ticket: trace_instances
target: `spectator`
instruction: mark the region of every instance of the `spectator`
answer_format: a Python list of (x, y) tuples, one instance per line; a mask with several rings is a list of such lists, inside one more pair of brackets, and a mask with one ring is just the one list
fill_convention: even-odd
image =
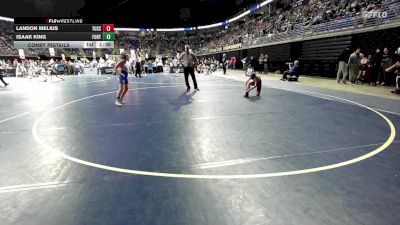
[(283, 81), (287, 81), (288, 80), (287, 76), (289, 75), (291, 76), (295, 76), (296, 80), (297, 79), (299, 78), (300, 70), (299, 61), (297, 60), (295, 60), (294, 63), (289, 65), (289, 71), (285, 71), (283, 74), (283, 76), (281, 80)]
[(241, 60), (243, 65), (243, 69), (246, 71), (248, 66), (250, 65), (250, 58), (248, 57), (246, 57)]
[(377, 48), (374, 55), (372, 59), (371, 66), (372, 64), (371, 73), (371, 84), (379, 84), (379, 80), (380, 74), (382, 70), (381, 68), (382, 58), (382, 54), (379, 48)]
[(2, 61), (0, 61), (0, 80), (4, 85), (5, 86), (10, 85), (4, 81), (3, 76), (4, 71), (5, 73), (6, 67), (6, 66), (4, 62)]
[(354, 84), (356, 81), (357, 76), (359, 72), (361, 57), (361, 53), (360, 55), (361, 48), (357, 47), (355, 52), (351, 54), (348, 60), (350, 82)]
[(372, 56), (370, 55), (368, 55), (368, 57), (364, 55), (362, 59), (361, 60), (361, 66), (360, 71), (358, 75), (357, 80), (362, 83), (369, 83), (370, 81), (370, 74), (371, 60)]
[(396, 77), (396, 83), (395, 90), (390, 92), (397, 94), (400, 94), (400, 85), (399, 87), (400, 83), (400, 61), (397, 61), (396, 63), (389, 67), (384, 71), (389, 72), (390, 72), (394, 69), (398, 69), (395, 71)]
[(226, 54), (224, 52), (222, 60), (223, 73), (225, 76), (226, 73), (226, 69), (228, 68), (226, 68), (229, 62), (228, 61)]
[(236, 63), (237, 61), (235, 56), (231, 58), (231, 61), (232, 69), (235, 69), (236, 67)]
[(390, 83), (390, 72), (387, 72), (386, 69), (392, 65), (392, 61), (391, 57), (389, 53), (389, 49), (386, 47), (385, 47), (382, 55), (382, 59), (381, 66), (382, 70), (379, 77), (378, 78), (378, 85), (380, 81), (382, 86), (386, 84)]
[(269, 59), (267, 54), (264, 54), (262, 60), (262, 69), (264, 73), (264, 74), (268, 74), (268, 61)]
[(350, 56), (351, 52), (349, 47), (346, 47), (346, 48), (339, 56), (337, 61), (339, 62), (337, 76), (336, 80), (337, 80), (338, 85), (340, 82), (341, 76), (342, 78), (342, 83), (345, 84), (346, 84), (346, 80), (348, 75), (348, 63), (347, 63)]
[(395, 90), (391, 91), (391, 92), (396, 94), (400, 94), (400, 46), (396, 51), (398, 59), (396, 63), (395, 63), (389, 67), (385, 69), (385, 72), (390, 72), (396, 69), (394, 73), (395, 73), (396, 77), (395, 76), (396, 82)]
[(252, 56), (250, 58), (250, 65), (255, 71), (258, 65), (258, 61)]
[(261, 74), (262, 74), (264, 67), (263, 69), (264, 65), (264, 55), (262, 52), (259, 58), (258, 63), (259, 63), (256, 70)]

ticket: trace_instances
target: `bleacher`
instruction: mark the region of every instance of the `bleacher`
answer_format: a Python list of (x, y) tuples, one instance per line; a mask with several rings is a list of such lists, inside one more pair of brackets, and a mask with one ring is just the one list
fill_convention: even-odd
[(325, 76), (334, 75), (331, 71), (336, 71), (336, 61), (338, 57), (345, 48), (352, 45), (352, 36), (340, 36), (342, 37), (337, 37), (321, 39), (317, 40), (306, 41), (302, 43), (301, 48), (301, 61), (303, 66), (303, 70), (307, 72), (307, 74), (314, 75), (321, 75)]

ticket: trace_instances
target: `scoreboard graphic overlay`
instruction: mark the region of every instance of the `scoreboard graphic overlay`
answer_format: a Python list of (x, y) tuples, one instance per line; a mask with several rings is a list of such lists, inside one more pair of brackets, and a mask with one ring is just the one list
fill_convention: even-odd
[(16, 18), (14, 22), (14, 47), (19, 49), (28, 48), (91, 48), (114, 48), (115, 33), (114, 32), (114, 24), (103, 24), (93, 23), (89, 19), (41, 18)]

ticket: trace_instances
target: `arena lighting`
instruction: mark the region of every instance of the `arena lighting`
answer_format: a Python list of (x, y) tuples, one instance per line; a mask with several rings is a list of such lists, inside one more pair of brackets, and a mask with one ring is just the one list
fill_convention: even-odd
[(14, 22), (14, 19), (12, 18), (4, 17), (0, 16), (0, 20), (11, 22)]
[(228, 20), (229, 24), (230, 23), (239, 19), (249, 14), (250, 14), (250, 12), (252, 11), (248, 10), (247, 11), (233, 18)]
[(170, 32), (179, 31), (183, 31), (186, 29), (184, 28), (157, 28), (156, 31), (165, 32)]
[[(198, 26), (197, 29), (206, 29), (221, 26), (225, 26), (229, 23), (233, 22), (251, 13), (256, 11), (267, 4), (273, 1), (274, 0), (267, 0), (262, 3), (255, 6), (243, 13), (233, 18), (226, 21), (209, 25), (202, 26)], [(195, 30), (195, 28), (159, 28), (155, 31), (164, 32), (184, 31), (191, 30)], [(115, 30), (118, 30), (120, 28), (115, 28)]]
[(272, 2), (274, 0), (267, 0), (265, 1), (260, 4), (260, 8)]
[(201, 29), (206, 29), (215, 27), (222, 26), (223, 23), (221, 21), (220, 23), (210, 24), (212, 25), (199, 26), (196, 28), (200, 30)]
[(154, 29), (140, 28), (139, 27), (139, 31), (142, 32), (150, 32), (154, 31)]
[(196, 30), (196, 27), (191, 27), (187, 28), (184, 28), (184, 31), (187, 31)]
[(115, 31), (140, 31), (140, 29), (138, 28), (114, 28)]
[[(233, 18), (226, 21), (209, 25), (202, 26), (198, 26), (197, 29), (206, 29), (221, 26), (225, 26), (229, 23), (233, 22), (251, 13), (252, 12), (256, 11), (261, 8), (275, 0), (267, 0), (255, 6), (254, 6), (245, 12)], [(189, 27), (191, 28), (164, 28), (154, 29), (134, 28), (116, 28), (113, 30), (120, 31), (134, 31), (151, 32), (156, 30), (157, 31), (164, 32), (185, 31), (194, 30), (197, 28), (193, 27)], [(11, 22), (15, 22), (13, 18), (4, 17), (0, 16), (0, 20)]]
[(258, 10), (260, 7), (259, 3), (258, 5), (254, 6), (255, 7), (250, 8), (250, 12), (254, 12)]

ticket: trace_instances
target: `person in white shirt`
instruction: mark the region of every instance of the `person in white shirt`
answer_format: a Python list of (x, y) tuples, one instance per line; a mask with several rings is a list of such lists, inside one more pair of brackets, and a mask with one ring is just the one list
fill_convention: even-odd
[(85, 74), (84, 69), (84, 64), (80, 59), (78, 62), (80, 72), (83, 74)]
[(105, 60), (101, 57), (100, 56), (99, 63), (103, 65), (105, 62)]
[(93, 58), (92, 62), (91, 63), (91, 71), (93, 71), (93, 69), (97, 67), (97, 62), (96, 58)]
[(194, 68), (197, 61), (197, 57), (192, 53), (191, 54), (189, 45), (185, 45), (185, 51), (179, 56), (179, 60), (182, 62), (184, 69), (185, 80), (187, 88), (187, 92), (188, 91), (190, 90), (190, 86), (188, 80), (189, 73), (191, 75), (193, 83), (195, 90), (199, 91), (199, 90), (194, 72)]

